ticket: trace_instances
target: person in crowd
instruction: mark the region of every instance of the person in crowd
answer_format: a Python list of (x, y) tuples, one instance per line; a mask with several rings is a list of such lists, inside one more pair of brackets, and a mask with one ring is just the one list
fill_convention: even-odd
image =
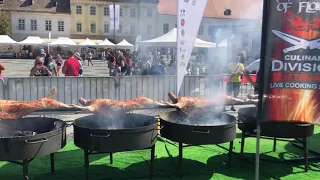
[[(241, 63), (240, 62), (241, 58), (239, 54), (228, 66), (228, 73), (232, 74), (231, 75), (231, 76), (228, 83), (227, 84), (227, 94), (236, 98), (238, 95), (240, 91), (241, 79), (241, 75), (243, 75), (244, 67), (245, 66)], [(233, 105), (232, 104), (231, 109), (232, 111), (236, 111)]]
[(128, 64), (127, 66), (127, 61), (123, 53), (124, 52), (119, 52), (118, 60), (118, 64), (119, 64), (121, 68), (120, 72), (120, 76), (124, 76), (127, 70)]
[(81, 62), (84, 62), (82, 58), (81, 57), (80, 53), (79, 52), (75, 52), (74, 55), (74, 56), (78, 61), (80, 65), (79, 76), (83, 76), (83, 63)]
[(57, 68), (55, 64), (53, 63), (53, 59), (51, 55), (49, 55), (49, 56), (45, 58), (44, 65), (45, 66), (48, 68), (52, 75), (53, 76), (57, 76), (58, 72), (57, 74)]
[(101, 54), (101, 61), (105, 61), (106, 59), (106, 54), (104, 49)]
[(222, 63), (219, 57), (214, 57), (213, 61), (210, 65), (209, 63), (208, 71), (206, 71), (207, 87), (209, 88), (209, 92), (210, 96), (214, 96), (219, 95), (222, 91), (223, 80), (222, 77)]
[(132, 63), (129, 52), (126, 52), (125, 54), (126, 62), (127, 66), (125, 75), (128, 76), (132, 75), (131, 74)]
[(57, 72), (57, 76), (60, 76), (61, 69), (63, 64), (63, 60), (60, 54), (57, 54), (56, 56), (56, 60)]
[(39, 76), (52, 76), (52, 74), (48, 68), (44, 65), (45, 57), (42, 57), (38, 56), (35, 61), (34, 65), (35, 66), (31, 69), (29, 77), (30, 75), (30, 77)]
[(91, 51), (88, 51), (88, 58), (87, 56), (88, 63), (88, 67), (90, 62), (93, 67), (93, 65), (92, 61), (93, 55)]
[(117, 76), (117, 68), (116, 59), (114, 55), (113, 54), (113, 53), (108, 52), (107, 54), (108, 58), (108, 62), (109, 74), (111, 76)]
[(62, 73), (66, 75), (64, 76), (79, 76), (80, 66), (79, 61), (75, 58), (73, 53), (72, 51), (68, 51), (67, 55), (69, 58), (65, 61), (62, 69)]
[(159, 59), (155, 59), (155, 60), (151, 68), (151, 70), (150, 74), (153, 75), (166, 75), (167, 73), (166, 68), (161, 64)]
[(4, 64), (0, 62), (0, 79), (3, 80), (2, 78), (3, 78), (2, 72), (5, 70), (5, 65)]
[[(260, 79), (260, 59), (254, 61), (246, 67), (245, 68), (243, 74), (245, 77), (249, 82), (249, 83), (253, 85), (254, 89), (254, 94), (250, 94), (249, 93), (248, 98), (253, 99), (258, 99), (259, 89)], [(250, 76), (250, 72), (251, 73), (253, 72), (257, 72), (256, 81), (255, 83)]]

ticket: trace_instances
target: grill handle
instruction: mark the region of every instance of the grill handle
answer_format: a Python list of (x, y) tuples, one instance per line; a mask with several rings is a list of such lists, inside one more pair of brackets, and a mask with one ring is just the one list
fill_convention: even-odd
[(157, 130), (161, 130), (165, 127), (164, 126), (160, 126), (162, 127), (155, 129)]
[(32, 144), (43, 143), (48, 141), (47, 138), (43, 138), (39, 140), (31, 141), (25, 140), (25, 143), (28, 144)]
[(195, 133), (205, 134), (209, 134), (210, 133), (209, 129), (202, 131), (192, 129), (192, 132)]
[(110, 137), (111, 134), (105, 135), (98, 135), (90, 134), (91, 137), (97, 137), (102, 138), (106, 138)]

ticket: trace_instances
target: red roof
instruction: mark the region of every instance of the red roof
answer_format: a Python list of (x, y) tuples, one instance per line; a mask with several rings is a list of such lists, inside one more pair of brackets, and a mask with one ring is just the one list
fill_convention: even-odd
[[(261, 18), (262, 10), (262, 4), (263, 0), (207, 0), (207, 6), (204, 13), (204, 17), (220, 18), (241, 19), (259, 19)], [(160, 0), (159, 4), (158, 5), (158, 14), (176, 15), (177, 11), (177, 0)], [(224, 16), (224, 11), (227, 9), (231, 9), (232, 12), (230, 16)]]

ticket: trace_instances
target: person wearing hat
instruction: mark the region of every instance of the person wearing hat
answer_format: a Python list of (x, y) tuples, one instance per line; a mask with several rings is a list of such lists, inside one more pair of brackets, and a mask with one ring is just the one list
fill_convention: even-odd
[(63, 66), (62, 71), (65, 75), (66, 76), (79, 76), (80, 66), (80, 64), (78, 60), (75, 56), (73, 52), (69, 50), (67, 54), (69, 58), (66, 60)]
[(78, 60), (80, 65), (79, 76), (83, 76), (83, 67), (82, 62), (83, 60), (79, 52), (75, 52), (74, 55), (77, 60)]

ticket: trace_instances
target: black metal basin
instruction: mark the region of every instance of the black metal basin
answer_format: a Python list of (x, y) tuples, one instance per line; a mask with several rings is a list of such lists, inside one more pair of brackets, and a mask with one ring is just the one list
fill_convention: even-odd
[[(261, 136), (273, 137), (282, 138), (300, 138), (312, 136), (314, 132), (314, 125), (312, 124), (303, 123), (283, 122), (262, 122), (261, 125)], [(257, 117), (257, 108), (255, 107), (246, 107), (248, 108), (243, 108), (239, 109), (238, 114), (238, 128), (242, 131), (247, 133), (254, 134), (255, 133)]]
[[(209, 116), (212, 118), (204, 120), (199, 117), (194, 117), (190, 118), (186, 121), (182, 121), (185, 117), (178, 111), (173, 111), (171, 112), (167, 112), (160, 115), (160, 124), (161, 128), (160, 132), (162, 136), (173, 141), (189, 144), (195, 145), (200, 144), (217, 144), (224, 143), (232, 141), (236, 138), (236, 117), (228, 114), (222, 113), (213, 113)], [(202, 123), (196, 123), (200, 121)]]
[(15, 120), (0, 120), (0, 161), (9, 161), (18, 160), (31, 159), (37, 156), (41, 156), (48, 155), (54, 153), (63, 148), (66, 144), (66, 122), (56, 119), (52, 118), (36, 117), (31, 117), (27, 118), (23, 118)]
[(74, 142), (76, 146), (83, 149), (92, 151), (103, 152), (118, 152), (136, 150), (148, 148), (152, 147), (156, 143), (157, 139), (157, 119), (151, 116), (127, 113), (113, 118), (101, 118), (94, 115), (91, 115), (77, 119), (75, 121), (73, 125), (74, 127)]

